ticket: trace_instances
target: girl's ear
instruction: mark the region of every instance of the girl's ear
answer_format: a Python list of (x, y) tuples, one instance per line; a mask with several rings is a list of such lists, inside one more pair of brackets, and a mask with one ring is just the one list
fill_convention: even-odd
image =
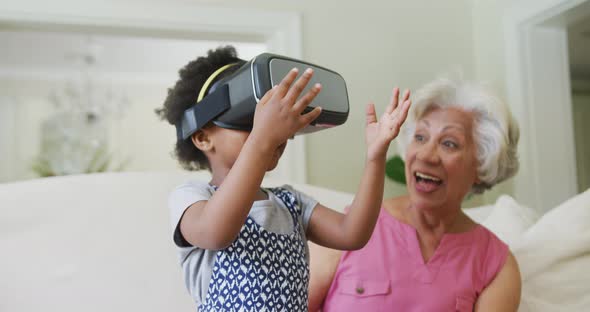
[(210, 151), (213, 147), (213, 145), (210, 136), (209, 136), (207, 131), (204, 131), (204, 129), (202, 129), (192, 134), (191, 139), (193, 143), (199, 150), (204, 151)]

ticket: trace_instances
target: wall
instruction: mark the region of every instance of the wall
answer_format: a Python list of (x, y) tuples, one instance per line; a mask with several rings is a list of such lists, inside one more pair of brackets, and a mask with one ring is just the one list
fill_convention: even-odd
[[(234, 0), (215, 1), (199, 0), (174, 0), (167, 3), (187, 3), (238, 8), (249, 8), (300, 12), (302, 17), (302, 33), (303, 55), (306, 60), (334, 69), (343, 75), (347, 82), (351, 106), (350, 118), (344, 126), (307, 136), (308, 183), (350, 192), (356, 191), (362, 173), (365, 153), (364, 136), (364, 109), (367, 101), (375, 101), (379, 113), (386, 107), (393, 86), (414, 89), (442, 73), (460, 69), (466, 78), (473, 78), (476, 73), (474, 34), (473, 28), (474, 24), (472, 0), (442, 1), (421, 0), (417, 1), (335, 1), (286, 1), (254, 0), (246, 2)], [(404, 187), (388, 181), (386, 185), (386, 197), (406, 192)], [(390, 155), (395, 154), (395, 147), (391, 147)], [(124, 0), (130, 3), (141, 3), (133, 0)], [(481, 202), (482, 198), (476, 198), (475, 202)]]
[[(228, 43), (216, 41), (167, 39), (125, 36), (107, 36), (101, 35), (87, 36), (83, 34), (22, 31), (0, 31), (0, 40), (6, 44), (6, 49), (0, 50), (0, 113), (1, 123), (0, 154), (3, 160), (0, 166), (0, 182), (33, 178), (37, 176), (31, 169), (34, 161), (39, 155), (41, 136), (41, 124), (54, 115), (56, 108), (51, 101), (52, 94), (64, 94), (66, 85), (83, 77), (82, 70), (89, 70), (96, 101), (104, 100), (107, 92), (112, 92), (115, 100), (126, 103), (122, 108), (122, 118), (110, 121), (108, 137), (109, 151), (114, 154), (110, 169), (125, 163), (124, 170), (138, 171), (147, 170), (168, 170), (180, 167), (172, 156), (176, 129), (157, 117), (153, 110), (162, 106), (169, 87), (173, 86), (178, 77), (177, 71), (188, 62), (212, 47)], [(261, 43), (229, 42), (241, 49), (247, 59), (265, 50), (265, 45)], [(93, 55), (96, 59), (94, 64), (83, 67), (76, 53)]]
[[(176, 168), (176, 164), (167, 152), (161, 153), (154, 152), (154, 145), (158, 145), (167, 151), (172, 149), (174, 136), (169, 135), (173, 129), (166, 123), (160, 122), (154, 113), (154, 109), (161, 105), (166, 94), (166, 88), (162, 85), (151, 86), (144, 84), (118, 84), (115, 89), (123, 88), (130, 101), (125, 113), (125, 117), (112, 123), (112, 127), (109, 136), (109, 143), (111, 151), (115, 153), (114, 165), (129, 157), (131, 161), (125, 170), (168, 169)], [(0, 93), (5, 94), (11, 94), (18, 99), (18, 108), (14, 113), (16, 141), (12, 152), (15, 161), (12, 165), (12, 177), (17, 179), (32, 178), (36, 176), (30, 168), (39, 151), (41, 123), (52, 113), (53, 107), (48, 100), (49, 95), (56, 89), (62, 88), (64, 84), (60, 81), (37, 80), (29, 79), (25, 81), (6, 78), (0, 79)], [(149, 152), (149, 158), (142, 155)]]
[[(378, 112), (383, 112), (394, 86), (415, 89), (439, 74), (460, 68), (468, 79), (474, 74), (471, 8), (470, 1), (463, 0), (459, 1), (334, 1), (271, 1), (255, 0), (247, 1), (216, 1), (214, 5), (297, 11), (302, 13), (303, 54), (305, 59), (338, 71), (346, 80), (350, 99), (351, 109), (349, 119), (345, 125), (329, 130), (307, 136), (308, 182), (339, 190), (353, 192), (357, 189), (363, 167), (365, 151), (364, 138), (364, 108), (368, 101), (375, 101)], [(388, 181), (386, 187), (386, 197), (406, 192), (405, 188)], [(211, 1), (190, 1), (207, 4)], [(395, 147), (391, 147), (390, 154), (395, 154)]]
[[(504, 100), (507, 100), (506, 87), (505, 57), (504, 54), (505, 45), (504, 38), (504, 19), (506, 14), (512, 5), (521, 0), (473, 0), (472, 14), (473, 22), (474, 62), (475, 77), (479, 80), (488, 83), (492, 89), (497, 91), (499, 96)], [(501, 194), (513, 194), (513, 183), (511, 178), (490, 190), (483, 195), (483, 201), (489, 203), (494, 202)], [(508, 103), (514, 113), (515, 103)]]

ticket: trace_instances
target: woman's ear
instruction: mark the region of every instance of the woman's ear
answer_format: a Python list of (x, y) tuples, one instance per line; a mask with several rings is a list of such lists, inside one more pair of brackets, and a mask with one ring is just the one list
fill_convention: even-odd
[(191, 139), (193, 143), (199, 150), (204, 151), (210, 151), (213, 147), (213, 145), (210, 136), (209, 136), (207, 131), (204, 131), (204, 129), (201, 129), (194, 133), (191, 137)]
[(476, 167), (476, 171), (475, 182), (473, 183), (477, 184), (481, 184), (485, 182), (481, 179), (478, 169), (479, 169), (478, 167), (480, 166)]
[(476, 175), (475, 182), (474, 180), (474, 185), (478, 185), (482, 183), (481, 179), (480, 179), (479, 175)]

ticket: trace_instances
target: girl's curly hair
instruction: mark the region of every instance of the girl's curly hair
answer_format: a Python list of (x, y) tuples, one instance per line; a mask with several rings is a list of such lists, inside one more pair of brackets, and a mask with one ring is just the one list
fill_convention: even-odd
[[(179, 71), (180, 78), (173, 87), (168, 89), (168, 94), (162, 108), (156, 109), (155, 112), (162, 120), (166, 120), (172, 125), (179, 123), (186, 109), (194, 105), (197, 101), (198, 94), (206, 80), (214, 71), (227, 64), (234, 63), (242, 64), (246, 62), (238, 58), (236, 50), (233, 46), (224, 46), (207, 52), (207, 56), (202, 56), (190, 62)], [(190, 170), (210, 169), (210, 164), (205, 154), (195, 146), (190, 138), (185, 140), (177, 140), (175, 147), (174, 154), (183, 168)], [(241, 66), (232, 66), (220, 74), (216, 79), (216, 81), (236, 71)]]

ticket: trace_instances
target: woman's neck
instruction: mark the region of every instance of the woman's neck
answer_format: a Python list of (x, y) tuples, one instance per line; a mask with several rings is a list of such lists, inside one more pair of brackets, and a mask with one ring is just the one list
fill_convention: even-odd
[(465, 230), (465, 220), (462, 220), (464, 216), (459, 205), (455, 207), (444, 206), (433, 208), (424, 208), (415, 206), (411, 202), (406, 206), (405, 213), (407, 221), (421, 234), (441, 238), (446, 233), (457, 233)]

